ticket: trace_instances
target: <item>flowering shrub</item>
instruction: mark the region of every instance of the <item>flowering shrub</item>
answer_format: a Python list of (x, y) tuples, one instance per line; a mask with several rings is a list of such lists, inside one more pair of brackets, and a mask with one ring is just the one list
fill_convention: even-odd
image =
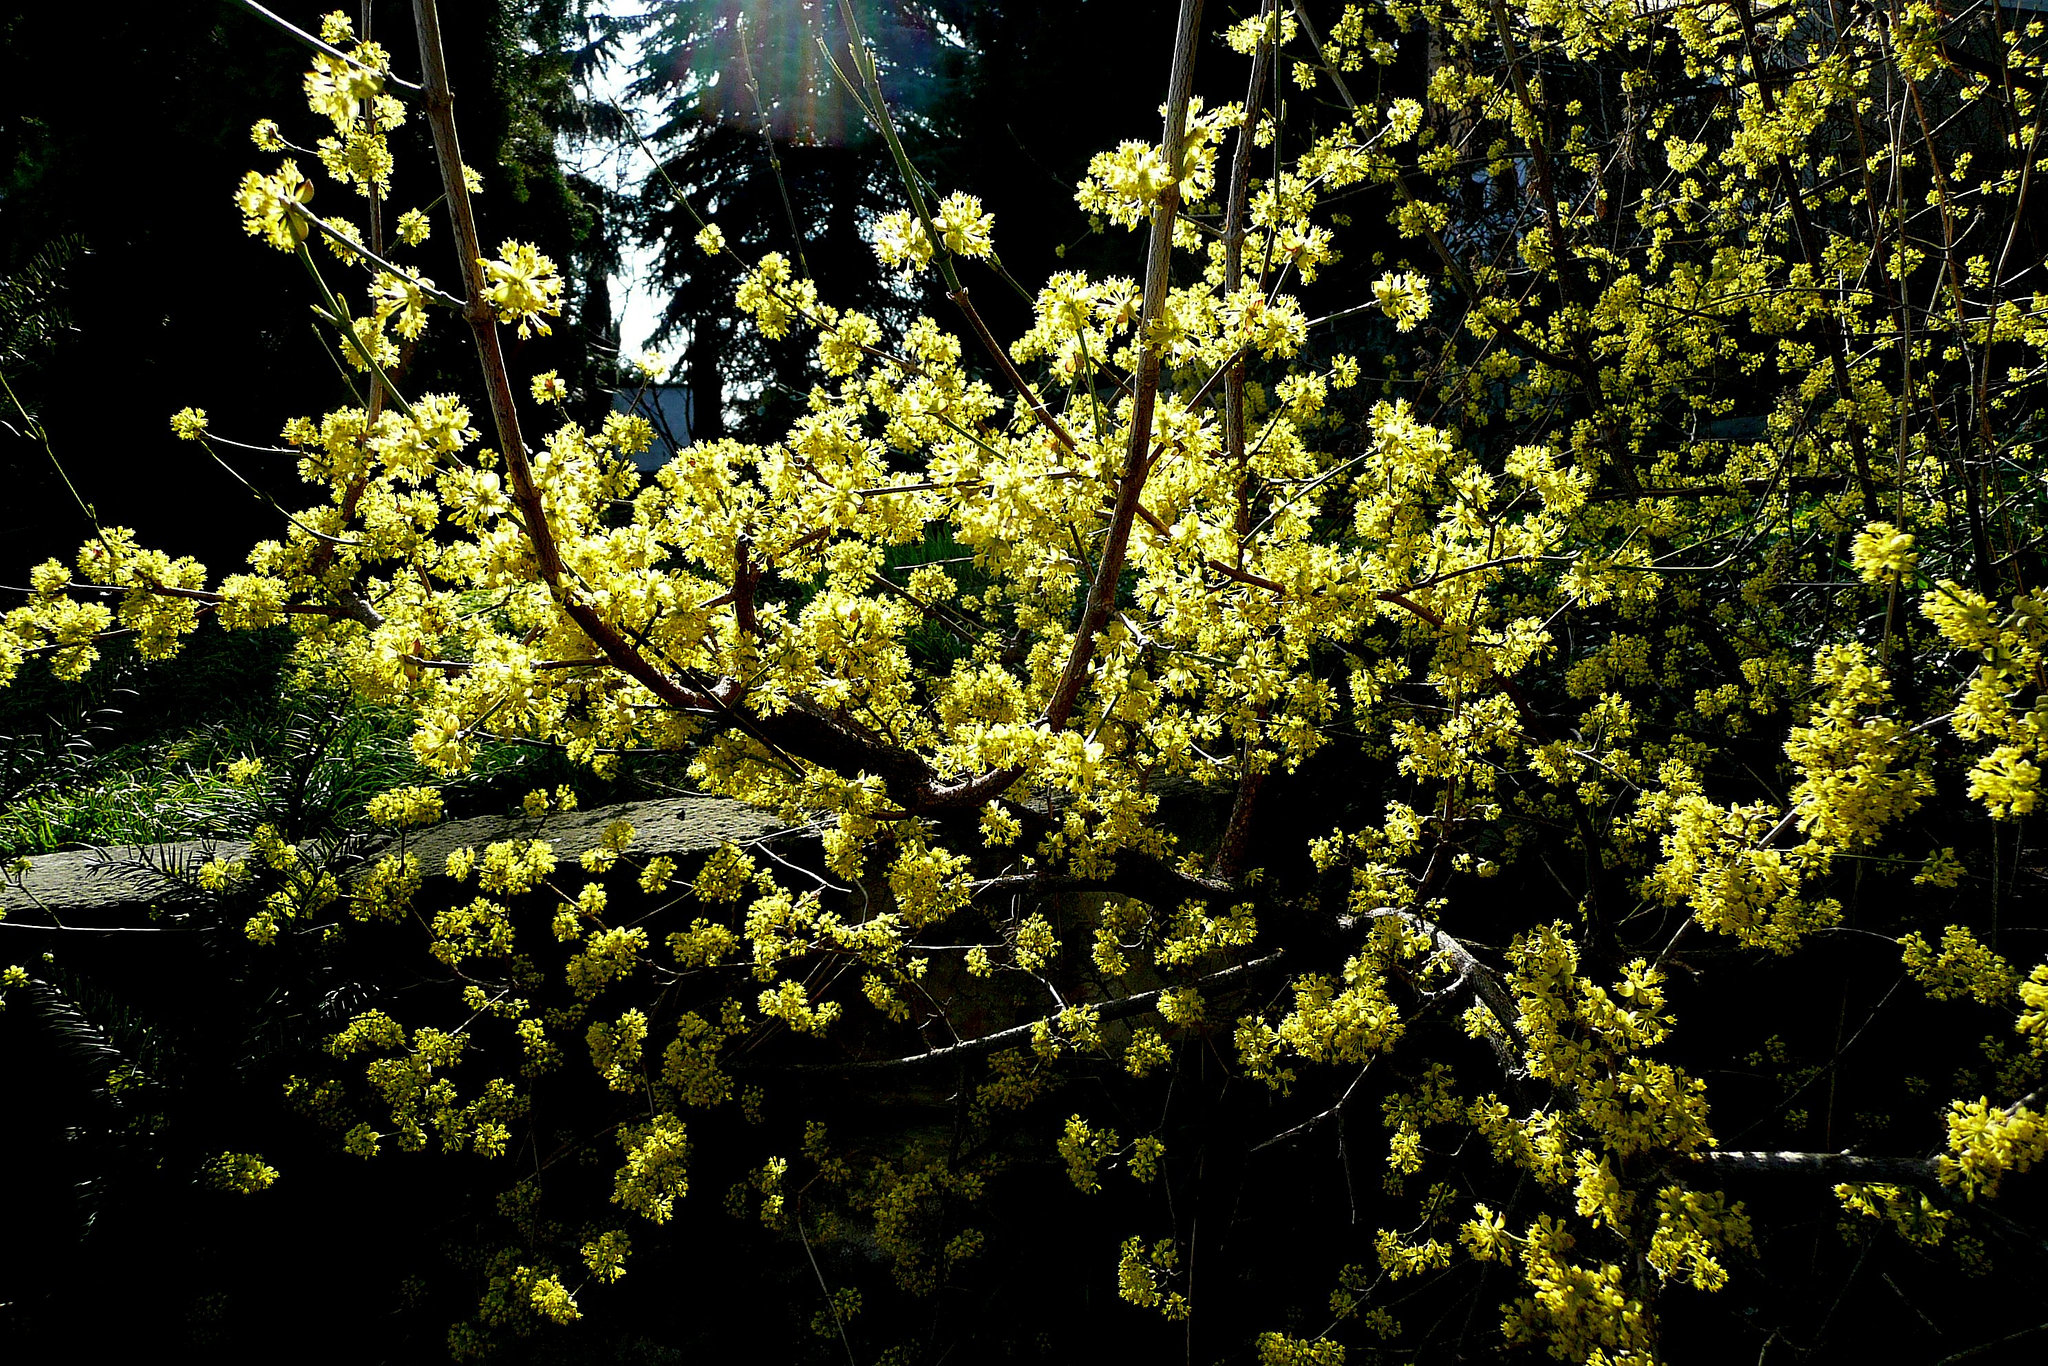
[[(365, 1012), (331, 1040), (340, 1076), (292, 1092), (352, 1150), (516, 1151), (538, 1087), (572, 1087), (603, 1130), (613, 1224), (574, 1247), (527, 1218), (455, 1349), (580, 1315), (580, 1297), (631, 1272), (630, 1246), (686, 1204), (702, 1116), (759, 1120), (732, 1209), (812, 1243), (866, 1238), (906, 1292), (932, 1292), (989, 1253), (972, 1215), (1017, 1130), (1091, 1200), (1136, 1176), (1128, 1225), (1086, 1235), (1095, 1275), (1138, 1309), (1201, 1325), (1204, 1230), (1175, 1207), (1215, 1141), (1173, 1104), (1084, 1113), (1096, 1095), (1213, 1093), (1287, 1117), (1238, 1155), (1335, 1131), (1361, 1260), (1331, 1264), (1329, 1314), (1259, 1325), (1260, 1361), (1342, 1361), (1346, 1342), (1448, 1352), (1446, 1299), (1562, 1361), (1640, 1366), (1662, 1359), (1660, 1301), (1725, 1289), (1756, 1256), (1765, 1210), (1723, 1189), (1753, 1179), (1838, 1187), (1841, 1214), (1925, 1245), (2044, 1156), (2042, 989), (1998, 932), (2048, 737), (2038, 451), (2048, 319), (2028, 202), (2038, 170), (2042, 29), (1933, 9), (1443, 2), (1260, 7), (1225, 34), (1250, 67), (1246, 101), (1205, 108), (1190, 92), (1200, 5), (1184, 4), (1161, 134), (1098, 155), (1075, 196), (1102, 232), (1138, 234), (1129, 277), (1062, 270), (1037, 289), (1032, 326), (1008, 348), (989, 334), (965, 281), (1002, 235), (972, 196), (934, 192), (907, 161), (867, 49), (832, 54), (899, 162), (906, 204), (873, 228), (880, 261), (946, 294), (961, 326), (850, 313), (776, 252), (749, 263), (735, 301), (765, 336), (815, 338), (820, 380), (783, 440), (694, 444), (641, 477), (653, 430), (636, 416), (569, 422), (551, 375), (513, 385), (498, 328), (546, 332), (562, 282), (530, 245), (479, 248), (427, 3), (421, 46), (459, 287), (394, 262), (287, 159), (235, 195), (249, 233), (302, 259), (367, 400), (286, 426), (313, 498), (224, 580), (110, 529), (34, 577), (0, 637), (0, 675), (34, 656), (75, 677), (117, 629), (164, 658), (206, 613), (235, 628), (290, 622), (304, 666), (411, 712), (419, 761), (456, 775), (490, 734), (553, 743), (601, 774), (637, 750), (687, 751), (696, 783), (818, 834), (817, 867), (728, 848), (685, 877), (616, 825), (588, 850), (534, 838), (451, 855), (444, 897), (403, 849), (343, 887), (270, 835), (217, 885), (264, 880), (256, 940), (370, 920), (410, 923), (463, 1009), (430, 1023)], [(1805, 1005), (1755, 995), (1782, 961), (1838, 961), (1849, 931), (1884, 944), (1926, 1053), (1914, 1065), (1967, 1092), (1861, 1129), (1799, 1080), (1765, 1101), (1709, 1083), (1729, 1050), (1679, 1016), (1741, 1020), (1776, 1078)], [(400, 121), (388, 56), (331, 16), (306, 92), (332, 130), (307, 157), (377, 214)], [(914, 1078), (964, 1067), (952, 1149), (841, 1145), (780, 1088), (801, 1076)], [(479, 346), (482, 400), (405, 393), (396, 358), (440, 308), (460, 314)], [(1320, 296), (1362, 214), (1385, 212), (1396, 245), (1358, 298)], [(431, 788), (373, 801), (372, 819), (402, 832), (439, 815)], [(218, 1179), (253, 1192), (276, 1176), (255, 1155), (227, 1154)], [(1831, 1010), (1807, 1060), (1835, 1077), (1848, 1037)], [(398, 218), (408, 250), (441, 237), (439, 207)], [(1280, 72), (1321, 112), (1282, 118)], [(515, 394), (540, 402), (551, 429), (532, 440)], [(1353, 1165), (1379, 1164), (1381, 1194), (1352, 1191)], [(208, 444), (208, 418), (187, 409), (175, 434)], [(329, 285), (315, 238), (361, 288)], [(934, 527), (961, 556), (919, 559)], [(1781, 1149), (1728, 1151), (1759, 1128)]]

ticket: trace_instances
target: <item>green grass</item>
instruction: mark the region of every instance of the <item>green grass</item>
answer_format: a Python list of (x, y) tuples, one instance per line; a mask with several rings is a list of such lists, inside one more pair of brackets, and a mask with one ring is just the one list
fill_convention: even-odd
[[(506, 742), (485, 743), (471, 772), (451, 781), (419, 767), (410, 752), (410, 720), (397, 709), (372, 707), (294, 680), (289, 666), (291, 639), (285, 632), (229, 634), (207, 627), (176, 660), (154, 665), (116, 649), (84, 680), (66, 685), (33, 665), (0, 699), (0, 860), (87, 845), (141, 844), (208, 837), (246, 836), (258, 821), (271, 820), (292, 840), (360, 827), (364, 803), (379, 792), (414, 782), (441, 786), (452, 816), (506, 810), (533, 787), (569, 786), (589, 805), (646, 795), (681, 781), (681, 756), (642, 756), (628, 762), (621, 777), (607, 782), (573, 766), (557, 751)], [(263, 777), (241, 787), (227, 780), (228, 764), (250, 758), (263, 760)]]

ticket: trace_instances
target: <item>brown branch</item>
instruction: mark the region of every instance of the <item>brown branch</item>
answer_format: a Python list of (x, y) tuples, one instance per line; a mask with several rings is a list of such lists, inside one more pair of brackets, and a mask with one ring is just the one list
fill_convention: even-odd
[[(1302, 31), (1307, 37), (1318, 58), (1350, 112), (1355, 118), (1363, 112), (1342, 76), (1337, 63), (1330, 59), (1302, 0), (1294, 0), (1293, 7)], [(1420, 223), (1424, 237), (1460, 292), (1474, 303), (1479, 296), (1470, 275), (1452, 254), (1440, 233), (1425, 220)], [(1390, 183), (1405, 206), (1418, 201), (1407, 183), (1406, 174), (1397, 168)]]
[(1933, 1366), (1958, 1366), (1962, 1363), (1978, 1359), (2025, 1339), (2048, 1331), (2048, 1322), (2043, 1322), (1948, 1355), (1935, 1362)]
[(116, 933), (173, 934), (205, 932), (201, 927), (167, 926), (93, 926), (71, 925), (42, 925), (6, 920), (0, 922), (0, 930), (24, 930), (48, 932), (103, 934)]
[(1698, 486), (1646, 486), (1635, 489), (1609, 489), (1593, 491), (1586, 498), (1591, 503), (1658, 498), (1703, 498), (1766, 494), (1781, 486), (1792, 492), (1815, 492), (1834, 491), (1843, 485), (1842, 476), (1800, 475), (1785, 478), (1754, 478), (1737, 481), (1733, 486), (1722, 484)]
[(519, 508), (543, 577), (551, 588), (557, 588), (564, 572), (562, 562), (544, 511), (521, 431), (515, 400), (494, 314), (489, 304), (479, 236), (466, 182), (437, 10), (437, 0), (414, 0), (413, 6), (422, 63), (424, 98), (466, 296), (461, 312), (469, 326), (478, 355), (498, 441), (511, 478), (513, 502)]
[[(1274, 581), (1205, 556), (1201, 562), (1204, 567), (1235, 581), (1284, 596), (1286, 591), (1283, 586)], [(1140, 502), (1135, 505), (1135, 515), (1159, 536), (1170, 544), (1172, 539), (1170, 530), (1158, 516)]]
[(948, 294), (948, 298), (958, 307), (972, 332), (1008, 383), (1014, 387), (1036, 419), (1070, 455), (1079, 455), (1075, 440), (1053, 414), (1029, 382), (1019, 371), (972, 304), (967, 289), (963, 287)]
[(735, 540), (734, 584), (731, 596), (737, 625), (744, 634), (757, 637), (761, 634), (755, 603), (758, 586), (763, 570), (753, 564), (751, 557), (751, 536), (743, 531)]
[[(422, 64), (424, 97), (467, 299), (461, 312), (472, 333), (515, 506), (533, 549), (542, 578), (564, 613), (585, 633), (608, 663), (647, 688), (659, 700), (680, 710), (719, 712), (772, 749), (780, 745), (756, 719), (739, 710), (741, 687), (731, 679), (688, 686), (658, 669), (592, 606), (577, 599), (566, 573), (527, 454), (497, 323), (486, 297), (483, 263), (473, 208), (465, 180), (436, 0), (413, 0)], [(829, 722), (814, 718), (786, 729), (808, 734), (832, 729)], [(853, 737), (833, 734), (829, 752), (841, 755)]]
[[(61, 591), (111, 593), (141, 592), (167, 597), (192, 600), (210, 607), (217, 607), (223, 602), (223, 594), (210, 590), (188, 589), (148, 582), (130, 585), (74, 583), (65, 584)], [(383, 620), (368, 604), (351, 595), (350, 601), (336, 604), (299, 603), (281, 605), (276, 610), (284, 614), (321, 616), (359, 621), (373, 629)]]
[[(830, 1073), (868, 1075), (908, 1070), (939, 1063), (963, 1061), (1029, 1043), (1040, 1026), (1051, 1027), (1053, 1019), (1043, 1019), (914, 1055), (893, 1058), (830, 1064), (803, 1064), (784, 1069), (796, 1073)], [(1284, 949), (1257, 959), (1207, 975), (1190, 984), (1197, 988), (1235, 987), (1283, 963)], [(1101, 1021), (1122, 1019), (1154, 1008), (1162, 996), (1174, 988), (1161, 988), (1103, 1002), (1076, 1002), (1075, 1006), (1092, 1007)]]
[(1131, 527), (1150, 465), (1150, 437), (1163, 360), (1149, 334), (1164, 311), (1170, 273), (1174, 221), (1181, 201), (1178, 182), (1202, 0), (1181, 0), (1161, 145), (1164, 161), (1176, 179), (1163, 189), (1153, 215), (1139, 329), (1140, 355), (1133, 390), (1133, 409), (1117, 503), (1066, 666), (1042, 717), (1045, 725), (1056, 731), (1068, 722), (1090, 668), (1095, 638), (1109, 618), (1126, 557)]
[[(1866, 1182), (1913, 1185), (1934, 1190), (1943, 1189), (1940, 1164), (1934, 1159), (1791, 1151), (1708, 1151), (1689, 1155), (1694, 1164), (1718, 1175), (1797, 1176), (1838, 1184)], [(1527, 1044), (1518, 1024), (1520, 1009), (1496, 972), (1479, 961), (1466, 946), (1423, 917), (1397, 908), (1381, 907), (1368, 912), (1358, 920), (1397, 919), (1429, 936), (1433, 947), (1450, 962), (1458, 974), (1450, 990), (1469, 989), (1498, 1021), (1513, 1051), (1499, 1050), (1511, 1081), (1525, 1081), (1520, 1062)], [(2037, 1097), (2029, 1095), (2013, 1105), (2015, 1110)]]
[[(1247, 863), (1252, 821), (1268, 770), (1254, 763), (1254, 738), (1248, 737), (1242, 747), (1239, 783), (1223, 838), (1220, 842), (1215, 868), (1219, 878), (1234, 882), (1241, 876)], [(1263, 721), (1266, 713), (1262, 707), (1257, 719)]]
[[(1249, 187), (1252, 147), (1264, 85), (1277, 37), (1277, 0), (1265, 0), (1260, 16), (1269, 27), (1256, 48), (1244, 108), (1244, 121), (1238, 128), (1222, 233), (1225, 247), (1224, 287), (1226, 294), (1242, 287), (1244, 223)], [(1236, 564), (1242, 568), (1245, 541), (1250, 531), (1249, 475), (1246, 452), (1245, 361), (1242, 350), (1229, 361), (1225, 392), (1226, 454), (1237, 470)]]

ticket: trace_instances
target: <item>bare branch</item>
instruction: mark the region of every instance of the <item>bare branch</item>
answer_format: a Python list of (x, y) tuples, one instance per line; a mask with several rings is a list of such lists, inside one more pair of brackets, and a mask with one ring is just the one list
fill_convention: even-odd
[[(802, 1064), (785, 1070), (798, 1073), (830, 1073), (867, 1075), (908, 1070), (938, 1063), (963, 1061), (1029, 1043), (1040, 1026), (1050, 1026), (1049, 1020), (1039, 1020), (923, 1053), (896, 1058), (832, 1064)], [(1191, 984), (1204, 989), (1238, 986), (1284, 962), (1284, 949), (1258, 959), (1213, 973)], [(1168, 987), (1103, 1002), (1076, 1002), (1095, 1009), (1100, 1020), (1122, 1019), (1154, 1008)]]
[(1437, 953), (1446, 958), (1458, 971), (1452, 990), (1467, 986), (1495, 1018), (1513, 1048), (1513, 1066), (1518, 1070), (1527, 1045), (1519, 1026), (1520, 1008), (1495, 971), (1479, 961), (1464, 944), (1430, 921), (1412, 912), (1392, 907), (1380, 907), (1367, 912), (1360, 920), (1396, 919), (1429, 936)]
[(1866, 1183), (1907, 1184), (1938, 1189), (1941, 1185), (1938, 1163), (1930, 1159), (1793, 1151), (1712, 1151), (1694, 1155), (1693, 1162), (1714, 1172), (1728, 1174), (1798, 1176), (1834, 1183)]
[(243, 8), (307, 46), (365, 71), (373, 71), (389, 83), (408, 90), (421, 90), (420, 86), (402, 79), (387, 71), (378, 71), (314, 35), (296, 26), (254, 0), (236, 0)]

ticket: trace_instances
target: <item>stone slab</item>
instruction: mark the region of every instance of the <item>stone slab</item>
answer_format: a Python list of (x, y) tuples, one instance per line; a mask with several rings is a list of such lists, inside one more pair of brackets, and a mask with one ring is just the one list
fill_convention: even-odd
[[(711, 795), (640, 801), (552, 815), (538, 820), (526, 817), (481, 817), (449, 822), (410, 832), (410, 846), (428, 876), (439, 876), (450, 851), (516, 838), (545, 837), (565, 860), (598, 844), (604, 828), (618, 818), (634, 826), (633, 854), (677, 856), (709, 851), (729, 842), (745, 844), (768, 837), (784, 827), (772, 817), (742, 803)], [(25, 875), (0, 881), (0, 907), (17, 916), (41, 908), (64, 916), (110, 914), (153, 902), (191, 895), (190, 889), (165, 870), (191, 870), (212, 857), (239, 857), (250, 849), (246, 841), (203, 840), (138, 847), (86, 848), (32, 857)], [(349, 841), (344, 861), (351, 864), (375, 858), (396, 845), (396, 837), (382, 833)]]

